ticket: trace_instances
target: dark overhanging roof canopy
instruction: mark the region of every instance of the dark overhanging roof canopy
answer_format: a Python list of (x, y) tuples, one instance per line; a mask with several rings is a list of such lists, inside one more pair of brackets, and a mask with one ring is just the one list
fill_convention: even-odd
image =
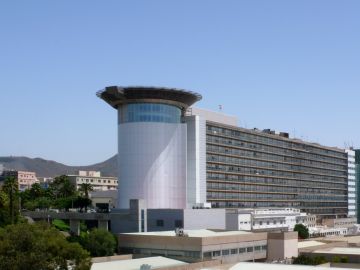
[(115, 109), (117, 109), (119, 105), (130, 103), (147, 102), (162, 103), (171, 104), (180, 107), (181, 109), (185, 109), (192, 105), (203, 98), (200, 94), (191, 91), (187, 91), (182, 89), (161, 87), (138, 87), (134, 86), (126, 87), (114, 86), (110, 86), (96, 93), (97, 96), (102, 99)]

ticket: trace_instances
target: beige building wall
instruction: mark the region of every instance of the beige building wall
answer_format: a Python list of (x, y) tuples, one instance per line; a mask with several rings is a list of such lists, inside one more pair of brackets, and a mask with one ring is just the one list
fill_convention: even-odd
[(296, 232), (284, 232), (280, 233), (268, 233), (268, 253), (267, 258), (269, 261), (278, 260), (283, 260), (288, 258), (297, 257), (298, 257), (298, 233)]

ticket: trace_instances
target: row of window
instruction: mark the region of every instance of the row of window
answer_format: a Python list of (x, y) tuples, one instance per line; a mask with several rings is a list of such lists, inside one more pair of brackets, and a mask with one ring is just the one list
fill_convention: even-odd
[[(312, 167), (308, 166), (302, 166), (302, 164), (295, 165), (276, 162), (272, 159), (260, 160), (256, 159), (249, 159), (241, 155), (234, 157), (219, 155), (212, 153), (208, 153), (207, 158), (207, 162), (219, 162), (232, 164), (237, 165), (255, 166), (256, 167), (269, 168), (283, 170), (299, 171), (303, 172), (323, 174), (328, 174), (330, 173), (334, 175), (347, 175), (347, 170), (346, 166), (343, 168), (337, 168), (341, 166), (332, 165), (326, 166), (321, 166), (321, 168), (317, 168), (313, 166)], [(255, 154), (253, 157), (257, 157)]]
[[(312, 179), (321, 179), (320, 175), (316, 175), (304, 172), (304, 173), (281, 171), (269, 169), (263, 169), (244, 167), (229, 165), (214, 164), (207, 162), (207, 170), (218, 171), (222, 172), (237, 173), (250, 174), (266, 176), (273, 176), (297, 178)], [(336, 182), (342, 182), (347, 179), (346, 175), (341, 176), (339, 175), (335, 176), (327, 174), (329, 175), (322, 175), (326, 177), (329, 181)]]
[(229, 249), (221, 250), (217, 250), (205, 252), (203, 253), (203, 257), (206, 258), (218, 257), (223, 256), (227, 256), (240, 254), (258, 252), (262, 252), (267, 250), (267, 245), (263, 245), (259, 246), (255, 246), (239, 248)]
[(265, 154), (264, 156), (271, 156), (271, 158), (279, 161), (301, 163), (305, 162), (307, 166), (308, 165), (324, 166), (330, 165), (334, 165), (347, 166), (348, 164), (347, 160), (319, 155), (311, 153), (294, 150), (295, 149), (282, 148), (255, 143), (237, 140), (237, 139), (226, 138), (217, 136), (207, 134), (207, 145), (223, 145), (228, 146), (232, 149), (245, 151), (249, 152), (248, 156), (250, 156), (254, 153), (257, 153), (260, 157), (260, 155)]
[(245, 182), (245, 183), (264, 184), (268, 184), (282, 186), (288, 186), (308, 188), (312, 188), (316, 189), (317, 188), (336, 189), (347, 190), (347, 181), (345, 180), (339, 183), (330, 183), (326, 181), (317, 179), (312, 180), (306, 179), (291, 179), (273, 178), (256, 176), (252, 176), (233, 174), (227, 174), (219, 172), (220, 173), (207, 172), (207, 180), (221, 180), (230, 181), (234, 184)]
[(260, 200), (258, 201), (264, 200), (268, 201), (275, 200), (282, 200), (301, 201), (305, 201), (309, 200), (310, 201), (323, 202), (327, 201), (332, 202), (347, 202), (347, 195), (331, 196), (321, 196), (313, 194), (288, 194), (268, 193), (270, 194), (264, 193), (252, 193), (230, 192), (226, 192), (211, 190), (207, 190), (207, 199), (225, 199), (248, 200)]
[(338, 196), (350, 194), (352, 192), (347, 192), (346, 190), (316, 189), (304, 187), (299, 186), (301, 183), (297, 183), (300, 184), (296, 186), (284, 186), (262, 185), (257, 185), (237, 183), (225, 183), (211, 182), (207, 181), (207, 190), (219, 190), (236, 191), (259, 192), (266, 192), (289, 193), (293, 193), (297, 194), (300, 193), (324, 195)]
[(297, 149), (310, 152), (310, 153), (314, 153), (322, 155), (325, 155), (337, 158), (347, 158), (347, 154), (344, 152), (336, 151), (328, 149), (313, 146), (308, 144), (300, 143), (294, 141), (284, 140), (280, 138), (275, 138), (267, 136), (263, 134), (254, 134), (248, 133), (238, 129), (238, 130), (231, 129), (213, 126), (208, 124), (207, 127), (207, 131), (213, 134), (215, 134), (232, 137), (237, 139), (251, 141), (257, 143), (262, 143), (280, 147), (288, 148), (293, 149)]
[(181, 117), (181, 111), (178, 107), (170, 105), (165, 104), (145, 103), (132, 103), (134, 104), (129, 104), (121, 106), (118, 111), (119, 111), (119, 123), (136, 122), (155, 122), (176, 123), (180, 123)]
[(303, 211), (308, 213), (317, 214), (347, 214), (347, 203), (335, 202), (327, 203), (321, 202), (323, 203), (315, 202), (316, 203), (308, 202), (302, 202), (280, 201), (266, 201), (268, 202), (260, 201), (225, 201), (227, 200), (219, 201), (217, 200), (215, 201), (208, 198), (208, 202), (210, 202), (213, 208), (241, 208), (272, 207), (277, 207), (281, 208), (290, 207), (299, 208)]

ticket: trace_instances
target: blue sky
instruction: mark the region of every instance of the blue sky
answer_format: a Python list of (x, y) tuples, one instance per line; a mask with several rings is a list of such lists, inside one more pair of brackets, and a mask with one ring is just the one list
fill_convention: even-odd
[(289, 132), (297, 137), (331, 146), (344, 147), (344, 143), (360, 147), (360, 104), (360, 1), (333, 1), (329, 0), (305, 1), (213, 1), (209, 0), (187, 1), (109, 1), (47, 1), (43, 0), (27, 1), (0, 1), (0, 115), (1, 119), (0, 156), (9, 155), (47, 158), (72, 165), (87, 164), (103, 161), (117, 152), (116, 111), (95, 96), (95, 92), (109, 85), (147, 85), (177, 87), (197, 91), (204, 96), (198, 106), (214, 110), (221, 104), (225, 113), (238, 115), (241, 126), (276, 129)]

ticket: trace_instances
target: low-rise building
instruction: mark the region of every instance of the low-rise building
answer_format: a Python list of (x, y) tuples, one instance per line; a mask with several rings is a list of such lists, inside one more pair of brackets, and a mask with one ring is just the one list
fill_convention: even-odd
[(254, 233), (242, 231), (216, 231), (202, 229), (204, 230), (179, 230), (178, 232), (170, 231), (156, 232), (134, 233), (119, 234), (119, 251), (125, 253), (132, 253), (135, 257), (154, 256), (161, 256), (181, 260), (187, 262), (192, 262), (205, 261), (215, 259), (220, 259), (224, 262), (228, 263), (240, 261), (245, 261), (266, 260), (267, 254), (267, 232)]
[(109, 177), (101, 176), (101, 172), (97, 171), (79, 171), (78, 175), (68, 175), (70, 182), (75, 185), (77, 190), (83, 183), (87, 183), (92, 185), (94, 190), (117, 190), (118, 186), (118, 179), (115, 177)]
[(231, 230), (244, 230), (248, 231), (265, 230), (275, 230), (292, 231), (295, 225), (299, 223), (306, 225), (308, 228), (312, 228), (316, 226), (316, 216), (303, 213), (298, 209), (292, 208), (275, 208), (271, 209), (228, 209), (226, 213), (226, 229)]
[(357, 218), (355, 217), (348, 217), (350, 218), (346, 218), (328, 219), (323, 219), (322, 222), (323, 225), (328, 227), (335, 228), (349, 228), (354, 226), (357, 222)]
[(342, 227), (344, 228), (338, 227), (340, 228), (336, 228), (324, 226), (317, 226), (313, 228), (309, 228), (309, 231), (310, 237), (329, 237), (343, 235), (347, 235), (348, 233), (348, 228)]
[(30, 188), (34, 183), (38, 183), (39, 182), (36, 176), (36, 173), (34, 172), (25, 171), (11, 170), (5, 170), (3, 173), (4, 180), (7, 177), (14, 177), (17, 179), (18, 183), (18, 187), (20, 191), (23, 191)]

